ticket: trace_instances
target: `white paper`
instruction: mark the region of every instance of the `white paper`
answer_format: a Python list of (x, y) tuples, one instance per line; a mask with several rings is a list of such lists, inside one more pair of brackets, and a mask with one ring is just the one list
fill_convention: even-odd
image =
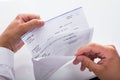
[(70, 57), (74, 56), (74, 52), (79, 48), (84, 45), (90, 42), (91, 38), (91, 37), (93, 30), (89, 28), (89, 26), (86, 20), (83, 12), (81, 7), (76, 9), (75, 9), (69, 12), (65, 13), (61, 15), (51, 19), (45, 22), (45, 24), (42, 28), (38, 28), (31, 31), (27, 33), (23, 36), (22, 35), (22, 39), (25, 43), (31, 52), (33, 57), (33, 61), (35, 77), (36, 80), (45, 80), (49, 79), (50, 76), (66, 63), (74, 58), (72, 58)]
[(51, 75), (53, 74), (61, 67), (66, 63), (72, 59), (74, 58), (72, 57), (67, 57), (64, 56), (60, 57), (50, 57), (44, 58), (40, 60), (33, 60), (34, 68), (35, 80), (49, 80), (49, 77), (53, 76)]

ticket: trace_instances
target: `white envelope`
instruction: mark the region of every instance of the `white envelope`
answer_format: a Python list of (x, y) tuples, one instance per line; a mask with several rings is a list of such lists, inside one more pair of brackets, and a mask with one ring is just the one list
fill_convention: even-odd
[[(42, 28), (38, 28), (31, 31), (27, 33), (23, 36), (22, 35), (22, 39), (31, 52), (33, 57), (33, 61), (35, 78), (37, 80), (48, 80), (53, 79), (57, 80), (58, 77), (61, 77), (54, 74), (58, 72), (55, 71), (59, 71), (60, 68), (68, 62), (74, 59), (74, 54), (77, 49), (84, 45), (88, 44), (90, 41), (92, 37), (93, 29), (89, 27), (88, 23), (87, 22), (83, 12), (82, 7), (80, 7), (75, 9), (58, 16), (49, 20), (45, 22), (45, 24)], [(94, 75), (88, 71), (89, 76), (90, 76)], [(75, 70), (73, 68), (71, 72)], [(85, 79), (85, 77), (80, 78), (83, 79)], [(66, 80), (67, 80), (67, 78), (63, 77)], [(75, 79), (75, 77), (74, 76), (73, 78)], [(79, 68), (77, 67), (76, 67), (77, 69)], [(79, 69), (78, 71), (80, 72)], [(69, 75), (68, 78), (70, 77)], [(72, 80), (72, 78), (71, 79)]]

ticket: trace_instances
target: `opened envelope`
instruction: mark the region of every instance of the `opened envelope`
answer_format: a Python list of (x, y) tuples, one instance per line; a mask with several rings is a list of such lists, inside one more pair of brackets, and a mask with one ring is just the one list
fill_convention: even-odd
[(75, 9), (58, 16), (47, 21), (45, 23), (44, 27), (38, 28), (35, 29), (27, 33), (23, 36), (22, 35), (22, 39), (31, 52), (32, 53), (34, 69), (35, 79), (38, 80), (50, 80), (49, 78), (60, 68), (65, 64), (75, 58), (73, 57), (76, 50), (82, 46), (85, 45), (90, 42), (92, 36), (93, 30), (94, 29), (90, 28), (87, 22), (83, 12), (82, 7), (80, 7)]

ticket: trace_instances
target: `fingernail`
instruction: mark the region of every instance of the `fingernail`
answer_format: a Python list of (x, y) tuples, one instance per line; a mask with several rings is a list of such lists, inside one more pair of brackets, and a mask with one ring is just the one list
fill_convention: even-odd
[(39, 21), (41, 26), (45, 25), (44, 24), (44, 21), (40, 20)]
[(74, 65), (77, 65), (78, 64), (77, 59), (76, 57), (73, 62)]

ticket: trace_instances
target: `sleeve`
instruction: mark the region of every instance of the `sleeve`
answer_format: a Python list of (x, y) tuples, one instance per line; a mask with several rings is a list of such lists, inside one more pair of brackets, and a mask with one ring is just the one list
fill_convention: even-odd
[(14, 69), (14, 53), (10, 50), (6, 48), (2, 47), (0, 47), (0, 80), (15, 80)]

